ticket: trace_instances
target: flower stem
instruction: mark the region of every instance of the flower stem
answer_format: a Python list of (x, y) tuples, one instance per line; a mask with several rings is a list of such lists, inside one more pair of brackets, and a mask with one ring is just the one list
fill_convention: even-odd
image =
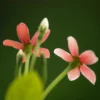
[(39, 27), (39, 34), (36, 45), (34, 51), (34, 53), (32, 57), (30, 67), (30, 71), (34, 69), (33, 68), (35, 67), (36, 58), (37, 58), (38, 51), (41, 45), (41, 43), (43, 39), (46, 32), (46, 29), (42, 29), (42, 27)]
[(18, 75), (19, 76), (21, 76), (22, 64), (19, 68)]
[(22, 64), (19, 65), (19, 67), (17, 63), (16, 65), (15, 74), (15, 78), (19, 76), (21, 76), (21, 72)]
[(59, 74), (57, 78), (53, 80), (49, 86), (47, 87), (45, 91), (44, 90), (42, 97), (43, 95), (43, 100), (46, 98), (46, 97), (55, 86), (66, 76), (68, 71), (70, 70), (70, 66), (69, 66), (60, 74)]
[(26, 55), (26, 59), (25, 66), (24, 74), (27, 74), (29, 69), (29, 65), (30, 55), (28, 55), (30, 54)]
[(32, 55), (31, 63), (30, 66), (30, 70), (32, 70), (35, 66), (35, 64), (37, 56), (38, 51), (40, 47), (41, 41), (38, 41), (35, 47), (34, 54), (35, 55)]
[(47, 80), (47, 75), (48, 77), (47, 72), (47, 60), (44, 55), (45, 54), (41, 53), (41, 66), (42, 64), (41, 70), (41, 74), (40, 75), (43, 81), (44, 85), (46, 84)]

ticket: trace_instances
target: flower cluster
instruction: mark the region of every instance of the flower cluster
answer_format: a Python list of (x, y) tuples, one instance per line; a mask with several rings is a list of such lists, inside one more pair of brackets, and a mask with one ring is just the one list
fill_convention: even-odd
[[(19, 50), (16, 61), (16, 68), (15, 70), (17, 75), (16, 76), (15, 80), (12, 84), (6, 96), (6, 100), (14, 100), (14, 98), (17, 98), (19, 100), (33, 100), (33, 93), (34, 95), (34, 100), (44, 100), (45, 98), (54, 87), (67, 75), (69, 80), (71, 81), (75, 80), (80, 77), (80, 72), (81, 72), (83, 76), (87, 79), (94, 85), (96, 81), (96, 76), (94, 72), (87, 66), (90, 65), (91, 65), (97, 62), (98, 60), (98, 58), (92, 50), (87, 50), (82, 53), (79, 56), (79, 49), (78, 44), (75, 38), (71, 36), (70, 36), (67, 38), (68, 42), (68, 47), (71, 54), (60, 48), (56, 48), (54, 51), (55, 54), (60, 57), (67, 62), (69, 62), (69, 66), (65, 68), (65, 69), (45, 90), (43, 88), (45, 84), (42, 84), (46, 82), (47, 74), (47, 67), (46, 58), (50, 58), (50, 51), (46, 48), (42, 48), (41, 45), (48, 37), (50, 33), (48, 18), (44, 18), (40, 24), (38, 29), (36, 33), (33, 36), (31, 40), (30, 37), (29, 30), (25, 23), (22, 23), (18, 24), (16, 28), (18, 37), (21, 42), (15, 42), (17, 41), (7, 39), (3, 41), (3, 45), (6, 46), (10, 46), (14, 48)], [(41, 57), (42, 61), (42, 65), (41, 65), (43, 77), (40, 77), (37, 73), (37, 72), (34, 68), (36, 62), (36, 58), (38, 57)], [(24, 66), (24, 73), (22, 73), (22, 66)], [(24, 98), (29, 98), (27, 99), (22, 99)], [(43, 82), (44, 81), (43, 79), (45, 79), (45, 82)], [(24, 82), (24, 86), (22, 85)], [(21, 90), (21, 94), (19, 93)], [(33, 79), (34, 76), (34, 81)], [(29, 84), (31, 85), (26, 85)], [(35, 88), (36, 90), (33, 89)], [(40, 81), (42, 80), (42, 82)]]

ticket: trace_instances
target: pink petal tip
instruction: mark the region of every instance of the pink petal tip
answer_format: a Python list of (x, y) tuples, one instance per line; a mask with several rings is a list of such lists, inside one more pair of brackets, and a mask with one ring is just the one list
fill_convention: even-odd
[(84, 52), (80, 55), (80, 61), (85, 64), (88, 65), (90, 65), (96, 63), (98, 60), (98, 56), (97, 58), (95, 54), (92, 50), (88, 50)]
[(16, 30), (17, 30), (17, 34), (19, 38), (22, 43), (27, 44), (30, 42), (30, 37), (28, 27), (25, 25), (27, 24), (21, 23), (19, 25), (18, 23)]
[(23, 43), (22, 45), (21, 43), (11, 40), (4, 40), (3, 43), (3, 45), (8, 46), (10, 46), (14, 48), (19, 50), (20, 49), (24, 49)]
[(80, 70), (84, 77), (88, 79), (94, 86), (96, 81), (96, 76), (94, 72), (88, 67), (85, 65), (81, 65), (80, 68)]
[(80, 74), (80, 71), (78, 67), (77, 67), (73, 69), (68, 72), (68, 78), (70, 81), (77, 80), (75, 79), (79, 78)]
[(67, 38), (68, 42), (68, 47), (73, 57), (74, 56), (76, 57), (79, 56), (79, 50), (77, 42), (74, 37), (70, 36)]
[(72, 56), (70, 54), (64, 50), (60, 48), (56, 48), (54, 51), (55, 54), (60, 57), (64, 60), (68, 62), (72, 62), (73, 60)]

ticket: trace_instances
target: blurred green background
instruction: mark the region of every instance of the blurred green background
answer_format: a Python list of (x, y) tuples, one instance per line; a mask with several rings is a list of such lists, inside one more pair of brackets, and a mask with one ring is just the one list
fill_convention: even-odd
[[(70, 36), (74, 36), (77, 40), (79, 45), (80, 51), (80, 53), (84, 51), (85, 50), (90, 49), (94, 50), (94, 51), (99, 58), (100, 58), (100, 5), (99, 0), (47, 0), (16, 0), (1, 0), (0, 3), (0, 100), (3, 100), (5, 92), (9, 84), (13, 79), (16, 60), (16, 56), (17, 50), (14, 49), (10, 47), (4, 47), (1, 42), (5, 39), (10, 39), (14, 40), (19, 41), (16, 32), (16, 25), (22, 22), (26, 23), (29, 28), (31, 37), (35, 33), (40, 22), (46, 16), (49, 20), (50, 25), (51, 33), (49, 37), (46, 42), (41, 46), (49, 49), (51, 53), (51, 55), (50, 59), (48, 59), (48, 84), (64, 69), (65, 69), (68, 64), (60, 58), (56, 56), (53, 52), (55, 48), (59, 47), (68, 51), (67, 41), (67, 37)], [(93, 69), (97, 76), (97, 80), (95, 86), (94, 86), (86, 79), (81, 75), (80, 78), (75, 81), (71, 82), (68, 80), (67, 76), (53, 89), (46, 99), (47, 100), (100, 100), (100, 62), (98, 61), (99, 62), (94, 65), (90, 66), (92, 70)], [(38, 63), (37, 66), (41, 66)]]

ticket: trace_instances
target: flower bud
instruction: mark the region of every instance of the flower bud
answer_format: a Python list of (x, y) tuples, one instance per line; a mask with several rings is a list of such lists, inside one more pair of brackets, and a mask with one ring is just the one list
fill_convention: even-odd
[(25, 55), (23, 51), (23, 50), (20, 49), (17, 54), (16, 58), (18, 66), (20, 63), (22, 63), (22, 61)]
[(46, 18), (44, 18), (41, 22), (39, 27), (39, 31), (40, 33), (38, 37), (38, 40), (41, 41), (42, 41), (43, 38), (47, 31), (49, 27), (48, 19)]
[(40, 25), (40, 29), (47, 31), (49, 27), (49, 23), (47, 18), (45, 18), (41, 21)]

